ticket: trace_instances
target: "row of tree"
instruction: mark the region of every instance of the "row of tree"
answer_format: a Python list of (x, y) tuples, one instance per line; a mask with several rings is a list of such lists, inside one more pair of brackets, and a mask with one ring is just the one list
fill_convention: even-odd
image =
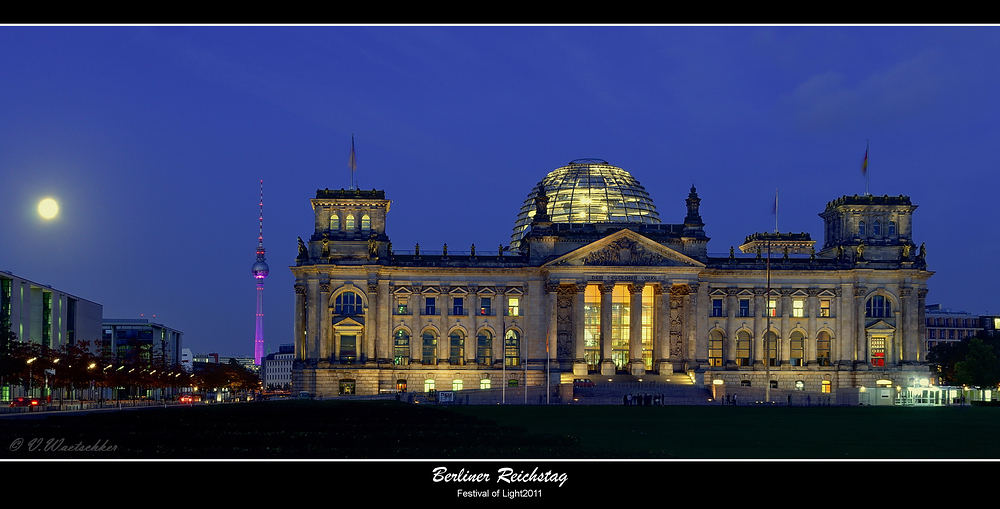
[(74, 344), (52, 349), (36, 343), (19, 341), (16, 334), (11, 331), (9, 320), (0, 319), (0, 385), (19, 386), (28, 391), (44, 387), (65, 390), (65, 394), (74, 399), (96, 397), (91, 395), (106, 394), (110, 388), (116, 396), (124, 392), (127, 397), (142, 397), (155, 391), (161, 394), (176, 394), (193, 387), (209, 391), (225, 389), (236, 392), (260, 390), (259, 376), (237, 364), (222, 365), (208, 364), (193, 373), (183, 370), (178, 363), (171, 364), (163, 351), (152, 352), (148, 355), (124, 355), (119, 358), (112, 349), (96, 348), (88, 341), (79, 341)]
[(996, 354), (1000, 349), (1000, 336), (995, 336), (983, 331), (973, 337), (969, 337), (957, 342), (939, 342), (928, 351), (927, 360), (936, 365), (940, 385), (960, 385), (978, 388), (979, 390), (996, 389), (1000, 383), (1000, 360)]

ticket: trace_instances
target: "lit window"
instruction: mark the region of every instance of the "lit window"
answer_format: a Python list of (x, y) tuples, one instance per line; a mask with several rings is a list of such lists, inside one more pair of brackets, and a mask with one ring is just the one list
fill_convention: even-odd
[(520, 316), (519, 298), (508, 298), (508, 316)]
[(520, 364), (519, 356), (520, 346), (520, 339), (519, 334), (514, 330), (512, 329), (507, 331), (504, 339), (505, 361), (505, 366), (519, 366)]
[(355, 229), (355, 218), (352, 214), (346, 215), (345, 224), (345, 229), (349, 232), (353, 232)]
[(480, 389), (490, 389), (491, 387), (491, 380), (487, 378), (488, 379), (484, 379), (480, 380)]
[(394, 359), (393, 363), (396, 365), (405, 365), (409, 364), (410, 348), (410, 334), (405, 330), (400, 329), (396, 334), (394, 338)]
[(366, 214), (361, 217), (361, 231), (366, 234), (370, 232), (371, 228), (371, 220), (369, 215)]
[(355, 380), (351, 379), (341, 379), (339, 382), (339, 394), (346, 395), (355, 394), (356, 386)]
[(821, 392), (824, 393), (831, 393), (831, 391), (832, 385), (830, 381), (826, 380), (825, 380), (821, 382)]
[(452, 390), (454, 391), (458, 391), (462, 390), (463, 386), (463, 380), (459, 379), (454, 379), (452, 385)]
[(430, 392), (435, 391), (435, 380), (431, 379), (426, 379), (424, 382), (424, 392)]
[(803, 380), (796, 380), (794, 385), (794, 389), (797, 391), (804, 391), (805, 384)]
[(398, 301), (396, 312), (397, 315), (409, 315), (408, 308), (408, 299), (400, 297)]
[(407, 380), (405, 379), (397, 379), (396, 386), (396, 390), (400, 392), (406, 392), (407, 386)]
[(804, 317), (804, 300), (800, 299), (793, 299), (792, 306), (793, 304), (792, 315), (793, 317), (797, 317), (799, 318)]
[(492, 316), (492, 301), (490, 297), (481, 297), (480, 315), (487, 316)]
[(712, 300), (712, 304), (711, 317), (723, 317), (723, 313), (722, 298), (716, 298)]
[(775, 317), (777, 316), (777, 300), (772, 298), (768, 300), (768, 311), (767, 309), (768, 316)]
[(735, 352), (737, 365), (742, 366), (750, 366), (751, 339), (749, 333), (746, 331), (739, 331), (737, 335)]
[(340, 222), (338, 214), (334, 211), (330, 218), (330, 230), (339, 231), (340, 226)]
[(829, 317), (831, 316), (830, 312), (830, 308), (831, 302), (829, 299), (820, 299), (820, 317)]
[(709, 366), (723, 366), (723, 337), (721, 332), (717, 331), (711, 331), (709, 339)]

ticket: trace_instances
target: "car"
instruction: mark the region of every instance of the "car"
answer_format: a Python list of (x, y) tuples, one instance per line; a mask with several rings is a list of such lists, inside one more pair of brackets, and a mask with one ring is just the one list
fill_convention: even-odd
[(18, 397), (11, 401), (10, 407), (36, 407), (40, 405), (40, 400), (37, 398), (30, 398)]
[(594, 388), (596, 385), (591, 379), (587, 378), (582, 378), (578, 379), (574, 379), (573, 386), (575, 388)]

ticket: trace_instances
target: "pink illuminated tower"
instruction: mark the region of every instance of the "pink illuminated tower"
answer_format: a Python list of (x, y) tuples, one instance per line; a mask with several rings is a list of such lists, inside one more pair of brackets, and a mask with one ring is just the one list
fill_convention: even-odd
[(260, 223), (259, 240), (256, 252), (256, 261), (252, 267), (252, 273), (257, 283), (257, 300), (255, 326), (254, 351), (255, 365), (261, 365), (263, 354), (263, 330), (262, 326), (263, 318), (262, 304), (263, 296), (263, 285), (264, 279), (268, 274), (269, 268), (265, 261), (265, 250), (263, 246), (262, 223), (263, 225), (263, 182), (261, 179), (260, 206)]

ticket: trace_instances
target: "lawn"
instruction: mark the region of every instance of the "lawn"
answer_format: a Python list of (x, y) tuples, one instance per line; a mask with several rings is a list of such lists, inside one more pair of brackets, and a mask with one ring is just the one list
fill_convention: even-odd
[(1, 418), (0, 426), (7, 445), (4, 459), (126, 458), (235, 459), (628, 459), (1000, 459), (1000, 408), (762, 407), (687, 406), (667, 407), (575, 406), (426, 406), (392, 402), (288, 401), (89, 413), (84, 415), (53, 415), (39, 419)]

